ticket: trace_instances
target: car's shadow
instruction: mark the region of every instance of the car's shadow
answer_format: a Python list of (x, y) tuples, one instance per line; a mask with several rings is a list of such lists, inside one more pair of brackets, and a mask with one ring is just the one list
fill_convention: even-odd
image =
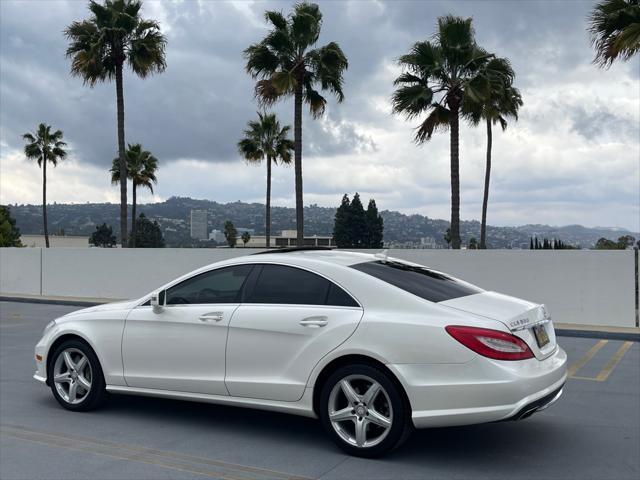
[[(213, 430), (218, 434), (236, 436), (240, 433), (252, 442), (265, 442), (283, 446), (295, 444), (297, 448), (306, 448), (328, 452), (341, 453), (323, 430), (319, 421), (309, 418), (273, 412), (227, 406), (165, 399), (138, 397), (123, 395), (111, 395), (101, 414), (121, 419), (154, 423), (159, 422), (166, 426), (191, 432)], [(417, 430), (401, 448), (384, 457), (380, 461), (415, 465), (428, 464), (432, 467), (454, 463), (460, 468), (475, 468), (491, 459), (509, 463), (504, 452), (531, 452), (532, 446), (548, 445), (557, 430), (552, 420), (534, 417), (518, 422), (506, 422), (468, 426)], [(509, 457), (515, 461), (516, 457)]]

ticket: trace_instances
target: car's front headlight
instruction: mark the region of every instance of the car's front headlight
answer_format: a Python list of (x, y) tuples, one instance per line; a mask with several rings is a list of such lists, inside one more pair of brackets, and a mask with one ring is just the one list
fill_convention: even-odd
[(45, 327), (43, 331), (43, 335), (45, 334), (52, 328), (56, 325), (56, 320), (52, 320), (52, 321), (48, 323)]

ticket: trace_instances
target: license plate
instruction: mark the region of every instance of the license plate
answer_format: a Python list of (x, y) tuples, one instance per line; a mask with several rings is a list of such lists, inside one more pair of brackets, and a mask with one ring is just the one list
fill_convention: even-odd
[(550, 340), (544, 324), (542, 325), (537, 325), (533, 327), (533, 332), (535, 336), (538, 346), (541, 348), (548, 344)]

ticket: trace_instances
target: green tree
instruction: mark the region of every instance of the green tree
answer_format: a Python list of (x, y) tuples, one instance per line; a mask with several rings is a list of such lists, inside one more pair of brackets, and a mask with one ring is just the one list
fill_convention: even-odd
[(291, 152), (294, 146), (292, 141), (288, 137), (290, 126), (281, 127), (276, 115), (258, 112), (258, 120), (248, 122), (248, 127), (244, 132), (244, 137), (238, 143), (239, 152), (248, 163), (258, 164), (266, 159), (267, 169), (266, 212), (265, 218), (266, 248), (270, 248), (271, 222), (271, 190), (272, 162), (277, 165), (278, 161), (285, 164), (291, 164)]
[(241, 238), (243, 242), (243, 246), (246, 247), (246, 244), (250, 241), (251, 237), (250, 233), (247, 231), (245, 231), (241, 236)]
[(51, 126), (41, 122), (34, 133), (24, 133), (23, 138), (27, 143), (24, 148), (25, 156), (30, 160), (35, 160), (42, 169), (43, 177), (43, 186), (42, 191), (43, 201), (42, 205), (43, 213), (43, 224), (46, 249), (50, 246), (49, 240), (46, 203), (47, 185), (47, 163), (51, 163), (55, 167), (57, 163), (67, 157), (67, 153), (65, 149), (66, 143), (62, 141), (63, 133), (60, 129), (51, 133)]
[(23, 246), (20, 240), (20, 230), (17, 228), (15, 219), (11, 216), (9, 207), (7, 206), (0, 205), (0, 247), (21, 247)]
[(619, 245), (618, 242), (602, 237), (600, 238), (599, 238), (595, 245), (595, 249), (600, 250), (610, 250), (619, 249)]
[(530, 238), (530, 250), (533, 250), (534, 248), (533, 238), (531, 236)]
[(227, 242), (228, 246), (232, 248), (236, 246), (237, 240), (237, 236), (238, 232), (234, 225), (231, 221), (226, 221), (224, 225), (224, 235)]
[(452, 242), (451, 233), (451, 229), (449, 228), (447, 228), (443, 238), (447, 244), (448, 248), (450, 248), (451, 240)]
[(471, 237), (468, 243), (468, 249), (478, 249), (478, 243), (476, 238), (475, 237)]
[(97, 247), (107, 248), (111, 248), (115, 246), (117, 241), (112, 228), (105, 223), (101, 225), (96, 225), (96, 230), (90, 235), (89, 243)]
[(463, 113), (472, 125), (476, 126), (484, 121), (486, 125), (487, 141), (484, 188), (481, 222), (481, 228), (479, 249), (486, 249), (486, 237), (487, 213), (489, 194), (490, 178), (492, 163), (492, 146), (493, 142), (492, 125), (499, 123), (503, 131), (508, 127), (507, 119), (512, 118), (517, 121), (519, 109), (523, 104), (519, 90), (512, 85), (515, 74), (508, 60), (500, 58), (494, 58), (489, 61), (487, 71), (489, 73), (490, 85), (489, 95), (479, 102), (469, 98), (463, 106)]
[(619, 237), (617, 242), (619, 246), (620, 249), (625, 249), (629, 247), (633, 247), (636, 238), (630, 235), (625, 235), (620, 237)]
[(352, 247), (353, 241), (352, 241), (350, 225), (351, 212), (350, 205), (350, 200), (347, 194), (344, 194), (340, 205), (336, 211), (334, 223), (334, 228), (333, 235), (335, 243), (338, 248), (348, 248)]
[[(72, 75), (83, 77), (84, 83), (92, 87), (99, 82), (116, 80), (118, 154), (120, 171), (120, 178), (128, 178), (125, 143), (123, 76), (126, 63), (137, 76), (144, 78), (151, 74), (164, 71), (166, 67), (165, 58), (166, 39), (160, 31), (159, 24), (155, 21), (141, 18), (140, 11), (143, 3), (139, 0), (105, 0), (104, 4), (89, 0), (90, 19), (72, 22), (64, 31), (69, 43), (67, 50), (67, 56), (72, 59), (71, 70)], [(120, 182), (120, 223), (122, 248), (127, 245), (127, 189), (126, 182)]]
[(350, 206), (350, 226), (352, 242), (352, 248), (365, 248), (368, 246), (367, 239), (368, 230), (366, 220), (366, 214), (362, 203), (360, 199), (359, 193), (356, 192)]
[(327, 101), (319, 90), (325, 90), (334, 94), (339, 102), (343, 102), (343, 74), (348, 66), (347, 58), (337, 43), (331, 42), (319, 48), (314, 48), (318, 40), (322, 25), (322, 14), (317, 4), (302, 2), (295, 5), (291, 14), (287, 17), (280, 12), (270, 11), (265, 12), (265, 19), (272, 27), (261, 42), (250, 45), (244, 52), (247, 71), (254, 79), (258, 79), (255, 89), (256, 96), (262, 104), (270, 105), (285, 97), (294, 97), (294, 156), (297, 239), (297, 245), (304, 245), (304, 238), (302, 158), (302, 108), (304, 102), (308, 105), (313, 118), (321, 117), (324, 113)]
[(366, 212), (367, 240), (367, 247), (377, 249), (383, 247), (383, 239), (384, 223), (381, 215), (379, 214), (376, 203), (374, 199), (370, 199)]
[(640, 0), (603, 0), (595, 5), (588, 19), (591, 40), (596, 52), (594, 63), (604, 68), (610, 67), (613, 62), (619, 58), (627, 61), (640, 50)]
[(460, 217), (459, 138), (459, 118), (463, 104), (468, 100), (481, 101), (488, 96), (492, 79), (496, 77), (491, 71), (493, 54), (492, 56), (476, 44), (472, 20), (451, 16), (438, 18), (438, 28), (433, 40), (416, 43), (408, 54), (401, 56), (398, 62), (404, 71), (394, 82), (397, 88), (392, 97), (393, 112), (405, 115), (409, 120), (426, 113), (426, 117), (418, 127), (414, 139), (420, 144), (430, 140), (434, 132), (450, 130), (451, 216), (451, 243), (454, 249), (460, 249)]
[(147, 218), (144, 214), (140, 214), (137, 220), (137, 226), (135, 244), (140, 248), (161, 248), (165, 247), (165, 242), (158, 222), (154, 220), (153, 222)]
[[(158, 160), (148, 151), (143, 149), (141, 144), (129, 144), (126, 152), (127, 170), (128, 179), (132, 180), (132, 221), (130, 246), (136, 248), (136, 229), (137, 187), (147, 187), (153, 194), (153, 185), (157, 183), (156, 173), (158, 168)], [(121, 171), (119, 158), (114, 158), (110, 172), (112, 184), (118, 184), (120, 181), (120, 175)]]

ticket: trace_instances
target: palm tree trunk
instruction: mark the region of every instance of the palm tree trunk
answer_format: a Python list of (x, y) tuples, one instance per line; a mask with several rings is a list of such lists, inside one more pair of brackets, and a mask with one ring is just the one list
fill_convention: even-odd
[(136, 248), (136, 216), (137, 194), (137, 190), (136, 185), (134, 182), (132, 185), (132, 217), (131, 221), (132, 225), (131, 230), (130, 244), (132, 248)]
[(304, 216), (302, 166), (302, 94), (302, 75), (299, 76), (295, 91), (294, 129), (294, 160), (295, 182), (296, 212), (297, 242), (298, 247), (304, 246)]
[(43, 202), (42, 206), (43, 210), (43, 222), (45, 241), (46, 248), (50, 248), (50, 244), (48, 232), (47, 210), (46, 207), (46, 183), (47, 179), (46, 174), (46, 170), (47, 162), (46, 153), (43, 152), (43, 163), (42, 167), (43, 173)]
[(451, 119), (450, 122), (450, 141), (451, 185), (451, 243), (453, 249), (460, 249), (461, 242), (460, 235), (460, 197), (459, 158), (459, 103), (453, 100), (450, 104)]
[(121, 231), (120, 235), (122, 248), (127, 248), (127, 170), (125, 148), (124, 111), (123, 82), (123, 66), (121, 62), (116, 67), (117, 114), (118, 151), (119, 156), (120, 178), (120, 195), (121, 199), (120, 212), (120, 227)]
[(270, 246), (271, 220), (270, 210), (271, 196), (271, 170), (272, 164), (271, 157), (267, 154), (267, 180), (266, 203), (266, 211), (265, 215), (266, 221), (265, 227), (266, 237), (266, 247), (269, 248)]
[(491, 165), (492, 139), (492, 131), (491, 120), (487, 118), (487, 141), (486, 164), (485, 174), (484, 193), (482, 211), (480, 242), (480, 249), (486, 249), (486, 220), (489, 192)]

